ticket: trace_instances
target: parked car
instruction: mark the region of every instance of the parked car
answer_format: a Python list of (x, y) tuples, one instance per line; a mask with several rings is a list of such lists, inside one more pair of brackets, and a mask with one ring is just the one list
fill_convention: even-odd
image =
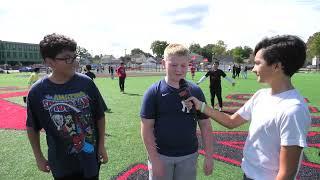
[(5, 73), (5, 70), (1, 68), (0, 69), (0, 73)]
[(23, 67), (19, 69), (19, 72), (33, 72), (33, 68), (29, 67)]

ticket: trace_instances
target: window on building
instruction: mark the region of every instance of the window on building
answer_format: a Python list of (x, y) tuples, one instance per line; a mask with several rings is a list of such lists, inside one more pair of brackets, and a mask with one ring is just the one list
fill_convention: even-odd
[(27, 59), (28, 59), (28, 56), (26, 51), (24, 54), (24, 58)]
[(13, 52), (13, 58), (17, 58), (17, 56), (16, 52)]
[(7, 52), (7, 58), (11, 58), (11, 56), (10, 52)]
[(22, 52), (19, 52), (19, 58), (22, 59)]

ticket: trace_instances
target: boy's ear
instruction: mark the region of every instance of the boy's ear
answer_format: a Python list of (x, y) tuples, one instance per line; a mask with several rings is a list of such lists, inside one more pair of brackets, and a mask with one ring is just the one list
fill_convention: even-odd
[(44, 60), (44, 64), (48, 65), (47, 66), (52, 68), (54, 66), (53, 61), (51, 58), (45, 58)]

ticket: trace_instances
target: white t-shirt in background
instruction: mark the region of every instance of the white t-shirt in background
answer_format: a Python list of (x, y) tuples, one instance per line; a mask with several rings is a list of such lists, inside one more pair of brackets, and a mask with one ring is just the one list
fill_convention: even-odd
[[(236, 113), (246, 120), (250, 121), (249, 133), (243, 151), (242, 168), (247, 177), (254, 179), (264, 180), (275, 179), (279, 169), (279, 158), (281, 146), (287, 146), (296, 145), (302, 147), (307, 147), (306, 137), (311, 123), (310, 115), (307, 104), (305, 103), (303, 98), (296, 89), (289, 90), (275, 95), (271, 95), (271, 88), (258, 90)], [(303, 154), (301, 152), (300, 161)]]

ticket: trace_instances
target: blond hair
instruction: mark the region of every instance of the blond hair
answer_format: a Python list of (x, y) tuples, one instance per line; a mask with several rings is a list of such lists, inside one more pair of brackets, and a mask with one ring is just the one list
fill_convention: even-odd
[(170, 56), (185, 56), (189, 57), (189, 50), (182, 45), (180, 44), (170, 44), (165, 48), (164, 53), (164, 59), (167, 59), (169, 55)]

